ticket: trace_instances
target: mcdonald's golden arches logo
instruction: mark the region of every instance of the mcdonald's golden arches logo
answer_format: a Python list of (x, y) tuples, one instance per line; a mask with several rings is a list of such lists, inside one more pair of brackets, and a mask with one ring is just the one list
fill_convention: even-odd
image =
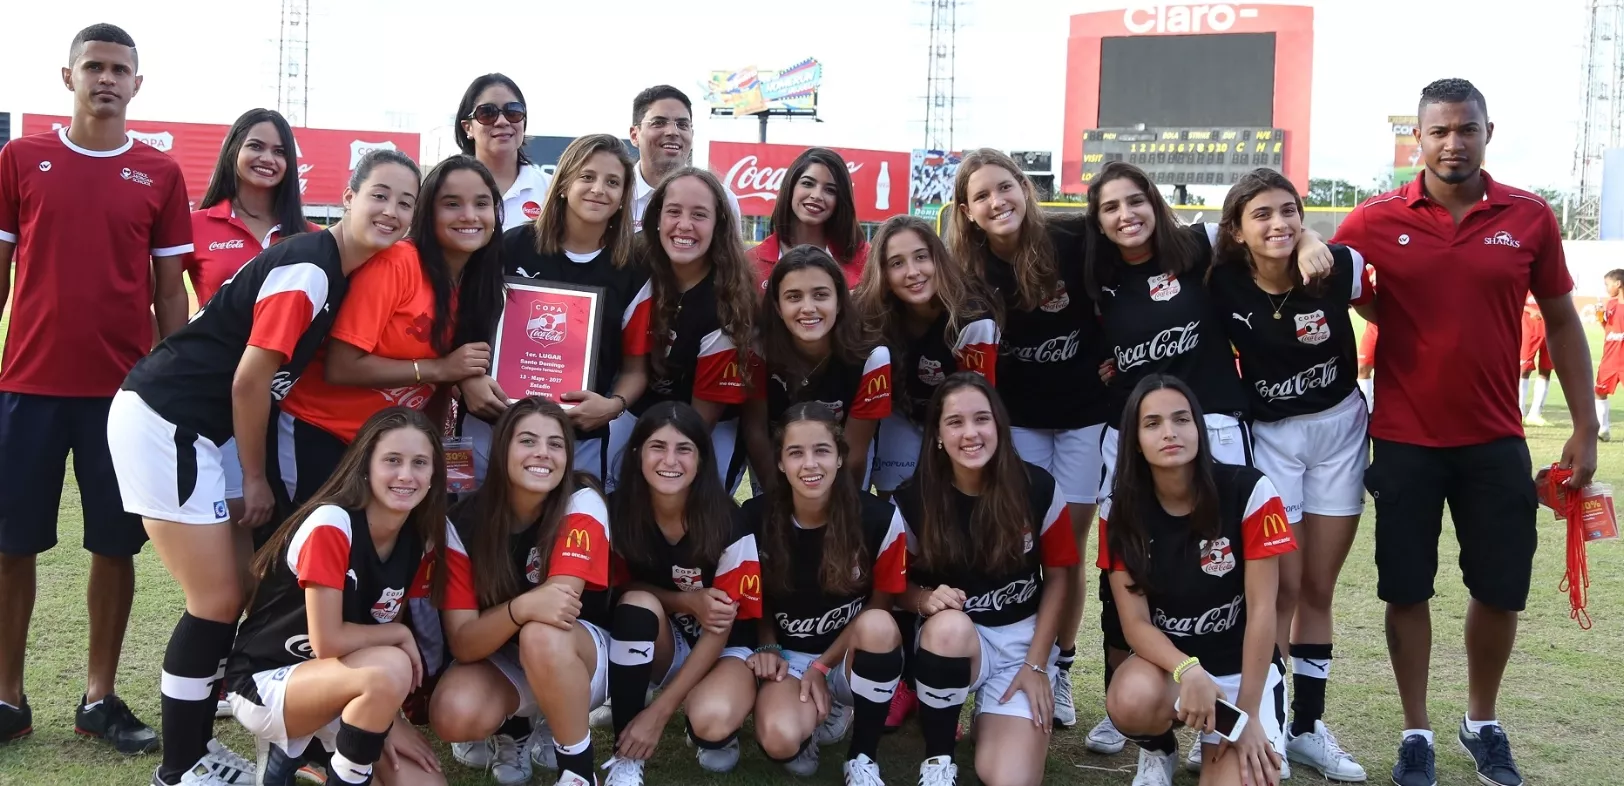
[(986, 362), (985, 355), (980, 349), (966, 349), (962, 355), (963, 364), (966, 369), (978, 372), (984, 372), (986, 367)]
[(1290, 530), (1284, 516), (1273, 513), (1265, 515), (1263, 523), (1263, 534), (1266, 539), (1274, 538), (1284, 534)]
[(585, 529), (577, 528), (572, 528), (569, 532), (566, 538), (566, 548), (583, 552), (590, 552), (592, 547), (591, 542), (591, 533)]
[(752, 599), (760, 597), (761, 590), (760, 585), (760, 576), (757, 574), (746, 574), (740, 581), (740, 592), (741, 596)]
[(879, 374), (870, 379), (864, 386), (864, 397), (876, 397), (882, 394), (887, 394), (890, 386), (889, 374)]

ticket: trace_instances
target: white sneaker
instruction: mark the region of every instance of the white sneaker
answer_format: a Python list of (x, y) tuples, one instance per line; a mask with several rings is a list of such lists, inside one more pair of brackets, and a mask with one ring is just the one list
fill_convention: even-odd
[(956, 786), (957, 767), (949, 756), (937, 756), (926, 759), (921, 765), (918, 786)]
[(1296, 736), (1288, 735), (1286, 747), (1288, 760), (1308, 766), (1320, 772), (1328, 780), (1344, 782), (1362, 782), (1366, 780), (1366, 771), (1342, 748), (1335, 737), (1322, 721), (1316, 721), (1312, 732)]
[(609, 772), (604, 780), (604, 786), (643, 786), (645, 761), (641, 760), (613, 757), (602, 767)]
[(1175, 769), (1175, 754), (1160, 754), (1140, 749), (1136, 775), (1132, 782), (1132, 786), (1172, 786)]
[(1072, 694), (1072, 685), (1069, 670), (1055, 668), (1052, 677), (1053, 701), (1053, 723), (1056, 728), (1069, 728), (1076, 724), (1076, 714)]
[(844, 778), (846, 786), (884, 786), (878, 764), (873, 761), (865, 754), (860, 754), (857, 758), (846, 761), (844, 765)]
[(530, 780), (533, 772), (531, 760), (526, 751), (529, 739), (518, 740), (508, 735), (498, 734), (491, 737), (488, 742), (490, 763), (489, 767), (493, 780), (501, 786), (513, 786), (526, 783)]
[(556, 786), (597, 786), (598, 781), (595, 777), (590, 781), (573, 772), (563, 772), (556, 782)]
[(237, 754), (217, 739), (211, 739), (207, 744), (207, 752), (199, 764), (209, 764), (227, 784), (248, 786), (256, 781), (257, 765)]
[(720, 774), (731, 772), (737, 765), (740, 759), (740, 744), (736, 737), (723, 747), (718, 749), (701, 748), (696, 745), (696, 758), (700, 766), (707, 771)]
[(819, 765), (820, 749), (814, 740), (814, 744), (804, 745), (796, 757), (783, 765), (786, 771), (803, 778), (815, 775)]
[(852, 707), (837, 703), (831, 703), (830, 712), (826, 719), (814, 732), (815, 745), (822, 746), (830, 745), (840, 741), (846, 734), (852, 725), (854, 714)]
[(1202, 768), (1202, 752), (1203, 744), (1199, 734), (1198, 734), (1191, 747), (1185, 762), (1185, 767), (1187, 771), (1194, 773), (1199, 773)]
[(1095, 726), (1088, 734), (1085, 739), (1085, 746), (1087, 750), (1100, 755), (1114, 755), (1119, 753), (1125, 748), (1127, 740), (1114, 725), (1110, 718), (1106, 717)]
[(606, 701), (604, 704), (592, 710), (589, 715), (589, 726), (593, 728), (612, 728), (613, 724), (613, 716), (610, 704)]
[(230, 702), (222, 699), (217, 701), (217, 705), (215, 715), (215, 719), (225, 719), (233, 717), (233, 711)]
[(488, 740), (483, 741), (461, 742), (451, 743), (453, 758), (459, 763), (470, 768), (482, 770), (488, 769), (490, 765), (490, 748)]
[(532, 726), (529, 755), (533, 766), (552, 771), (558, 771), (557, 754), (554, 736), (545, 720), (538, 718)]

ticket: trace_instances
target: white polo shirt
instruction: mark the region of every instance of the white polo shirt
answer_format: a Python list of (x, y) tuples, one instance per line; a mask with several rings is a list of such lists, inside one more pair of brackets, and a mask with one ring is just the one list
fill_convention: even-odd
[(521, 166), (516, 180), (503, 196), (503, 231), (508, 230), (531, 221), (540, 214), (552, 177), (534, 164)]
[[(636, 190), (633, 208), (634, 222), (634, 231), (641, 231), (643, 215), (650, 203), (655, 186), (651, 185), (645, 180), (639, 163), (634, 169), (636, 180)], [(737, 197), (724, 187), (724, 191), (735, 220), (735, 226), (742, 225), (741, 211)]]

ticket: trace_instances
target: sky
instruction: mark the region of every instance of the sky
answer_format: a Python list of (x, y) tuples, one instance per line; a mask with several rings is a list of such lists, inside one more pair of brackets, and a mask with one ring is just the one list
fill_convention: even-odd
[[(571, 136), (604, 131), (626, 136), (632, 96), (648, 85), (670, 82), (699, 100), (701, 84), (711, 70), (782, 67), (812, 56), (824, 65), (819, 122), (773, 121), (769, 142), (889, 150), (923, 147), (929, 0), (820, 0), (816, 3), (725, 0), (626, 0), (610, 3), (542, 1), (490, 5), (404, 0), (311, 0), (309, 126), (350, 129), (393, 129), (423, 132), (425, 159), (452, 152), (449, 120), (468, 81), (489, 70), (515, 78), (530, 102), (529, 134)], [(1316, 8), (1310, 174), (1369, 184), (1391, 165), (1392, 145), (1387, 116), (1413, 113), (1421, 87), (1442, 76), (1469, 78), (1485, 92), (1496, 129), (1486, 167), (1500, 180), (1528, 187), (1569, 187), (1580, 119), (1585, 0), (1487, 0), (1449, 5), (1400, 0), (1298, 0)], [(118, 23), (137, 41), (145, 83), (129, 110), (131, 118), (228, 124), (246, 108), (275, 105), (281, 0), (79, 0), (69, 5), (7, 3), (0, 16), (0, 111), (68, 114), (72, 100), (58, 76), (74, 33), (93, 22)], [(955, 147), (1053, 151), (1058, 170), (1065, 87), (1065, 52), (1070, 14), (1143, 5), (1122, 0), (973, 0), (961, 4), (957, 51)], [(708, 141), (756, 141), (755, 119), (710, 118), (696, 105), (696, 159), (703, 165)]]

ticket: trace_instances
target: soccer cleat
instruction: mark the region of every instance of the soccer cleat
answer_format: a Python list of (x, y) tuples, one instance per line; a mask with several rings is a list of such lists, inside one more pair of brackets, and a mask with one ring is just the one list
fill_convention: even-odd
[(1313, 731), (1300, 735), (1289, 735), (1286, 746), (1288, 761), (1293, 761), (1318, 771), (1328, 780), (1340, 782), (1364, 782), (1367, 776), (1365, 770), (1355, 762), (1352, 756), (1343, 750), (1335, 737), (1322, 721), (1316, 721)]
[(784, 769), (794, 775), (805, 778), (815, 775), (819, 766), (820, 750), (814, 739), (813, 744), (804, 744), (794, 759), (784, 763)]
[(490, 765), (490, 746), (488, 740), (482, 741), (462, 742), (452, 743), (450, 747), (454, 758), (459, 763), (470, 768), (482, 770), (488, 769)]
[(1484, 786), (1522, 786), (1524, 781), (1513, 759), (1508, 739), (1504, 731), (1498, 724), (1486, 726), (1476, 734), (1468, 731), (1463, 718), (1459, 731), (1459, 740), (1462, 747), (1474, 761), (1478, 780)]
[(1437, 786), (1435, 766), (1435, 754), (1432, 744), (1419, 734), (1413, 734), (1404, 739), (1399, 750), (1398, 759), (1392, 770), (1392, 780), (1395, 786)]
[(532, 726), (532, 732), (530, 736), (530, 756), (533, 766), (542, 768), (551, 771), (558, 771), (557, 753), (554, 736), (544, 718), (537, 717)]
[(956, 780), (958, 769), (950, 756), (937, 756), (926, 759), (921, 765), (918, 782), (918, 786), (956, 786)]
[(527, 755), (526, 747), (529, 743), (529, 738), (519, 739), (503, 734), (495, 734), (489, 740), (489, 770), (494, 780), (501, 786), (513, 786), (529, 782), (533, 773), (531, 756)]
[(845, 786), (884, 786), (878, 764), (872, 760), (865, 754), (859, 754), (856, 758), (846, 761), (843, 766)]
[(1076, 724), (1076, 714), (1073, 700), (1070, 674), (1068, 670), (1055, 668), (1052, 677), (1053, 701), (1053, 723), (1056, 728), (1069, 728)]
[(814, 738), (816, 745), (821, 746), (830, 745), (840, 741), (846, 734), (852, 725), (854, 715), (853, 708), (847, 705), (832, 702), (829, 714), (825, 720), (814, 732)]
[(1598, 431), (1598, 440), (1602, 442), (1610, 442), (1611, 440), (1610, 428), (1604, 428)]
[(110, 693), (92, 707), (85, 706), (83, 696), (76, 714), (75, 733), (81, 736), (106, 742), (121, 754), (128, 756), (148, 753), (158, 749), (161, 745), (157, 733), (150, 727), (136, 718), (126, 704), (114, 694)]
[(1199, 773), (1203, 767), (1202, 752), (1203, 745), (1199, 735), (1193, 743), (1185, 761), (1185, 767), (1187, 771), (1194, 773)]
[(645, 761), (613, 757), (602, 767), (609, 772), (604, 781), (604, 786), (643, 786)]
[(1530, 414), (1524, 418), (1523, 425), (1531, 427), (1547, 427), (1551, 424), (1539, 414)]
[(907, 681), (903, 680), (899, 682), (892, 698), (885, 724), (885, 732), (891, 732), (900, 728), (909, 716), (917, 709), (918, 703), (917, 695)]
[(1085, 739), (1085, 746), (1087, 750), (1100, 755), (1114, 755), (1121, 752), (1125, 748), (1127, 741), (1126, 737), (1117, 730), (1110, 718), (1106, 717), (1095, 726), (1088, 734)]
[(22, 696), (20, 708), (7, 705), (0, 705), (0, 744), (20, 739), (33, 733), (31, 708), (27, 700), (27, 696)]
[(1172, 786), (1176, 765), (1175, 759), (1176, 753), (1162, 754), (1140, 749), (1136, 774), (1132, 782), (1132, 786)]

